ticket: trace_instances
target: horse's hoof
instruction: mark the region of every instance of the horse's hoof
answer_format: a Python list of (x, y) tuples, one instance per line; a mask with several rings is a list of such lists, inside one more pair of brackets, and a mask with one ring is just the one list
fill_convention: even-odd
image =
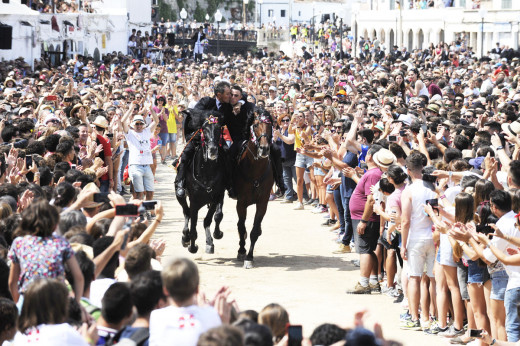
[(214, 254), (214, 245), (206, 245), (206, 250), (204, 251), (208, 254)]
[(223, 237), (223, 232), (219, 230), (220, 231), (214, 231), (213, 236), (216, 239), (222, 239)]
[(254, 268), (254, 266), (253, 261), (245, 260), (244, 263), (244, 269), (250, 269)]
[(246, 254), (244, 253), (238, 253), (237, 258), (238, 260), (243, 261), (245, 260), (246, 256)]
[(198, 245), (192, 245), (194, 246), (189, 246), (188, 249), (189, 252), (193, 254), (196, 253), (197, 253), (198, 249)]
[(186, 240), (183, 236), (181, 240), (182, 245), (184, 248), (188, 247), (189, 243), (190, 245), (190, 241), (189, 237), (186, 237)]

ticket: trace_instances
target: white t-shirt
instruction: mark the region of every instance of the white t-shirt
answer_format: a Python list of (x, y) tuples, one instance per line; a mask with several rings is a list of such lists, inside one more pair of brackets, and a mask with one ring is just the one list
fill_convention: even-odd
[(129, 149), (129, 165), (147, 165), (153, 163), (153, 159), (151, 151), (151, 145), (150, 140), (152, 135), (149, 126), (142, 131), (143, 132), (138, 133), (131, 128), (125, 136), (127, 141)]
[(431, 240), (432, 238), (432, 226), (433, 224), (431, 220), (424, 211), (423, 205), (426, 204), (426, 200), (432, 199), (436, 198), (436, 193), (424, 185), (423, 180), (416, 180), (405, 188), (405, 190), (411, 190), (412, 194), (412, 210), (410, 222), (408, 241)]
[(80, 346), (88, 346), (89, 344), (83, 338), (79, 332), (67, 323), (62, 324), (46, 325), (40, 325), (33, 329), (27, 331), (27, 334), (23, 334), (19, 332), (16, 333), (14, 340), (11, 345), (27, 345), (52, 346), (57, 345)]
[(172, 306), (152, 311), (150, 319), (150, 335), (149, 346), (172, 345), (194, 346), (196, 345), (200, 335), (210, 329), (221, 325), (221, 321), (219, 315), (213, 307), (201, 307), (196, 305), (192, 305), (187, 307), (178, 307)]
[[(499, 219), (496, 225), (505, 236), (516, 237), (520, 237), (520, 233), (515, 225), (516, 220), (514, 211), (510, 211)], [(520, 266), (505, 265), (505, 268), (509, 277), (507, 288), (509, 290), (520, 287)], [(504, 239), (503, 239), (494, 236), (490, 243), (503, 252), (506, 253), (507, 248), (516, 248), (515, 246)], [(484, 256), (489, 262), (494, 263), (497, 259), (490, 249), (486, 248), (484, 251)]]
[(102, 307), (102, 299), (105, 293), (111, 285), (117, 282), (115, 279), (107, 278), (103, 278), (101, 279), (97, 279), (91, 282), (90, 291), (90, 295), (89, 299), (92, 304), (100, 308)]

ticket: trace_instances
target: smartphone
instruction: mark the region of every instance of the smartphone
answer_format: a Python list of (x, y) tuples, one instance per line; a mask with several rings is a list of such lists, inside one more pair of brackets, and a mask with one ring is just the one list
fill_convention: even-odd
[(14, 93), (12, 96), (15, 98), (20, 98), (22, 96), (21, 93)]
[[(108, 193), (95, 193), (93, 199), (94, 197), (94, 202), (98, 203), (103, 202), (101, 203), (110, 202), (109, 198), (108, 197)], [(117, 211), (116, 212), (117, 214)]]
[(64, 102), (72, 102), (73, 101), (72, 97), (65, 97), (64, 100)]
[(429, 204), (433, 209), (438, 208), (438, 199), (428, 199), (430, 200), (426, 200), (426, 204)]
[(71, 164), (71, 169), (75, 170), (77, 166), (75, 165), (77, 164)]
[(391, 142), (397, 142), (397, 136), (393, 135), (389, 135), (388, 137), (388, 141)]
[(145, 209), (146, 210), (154, 210), (155, 206), (157, 203), (157, 201), (155, 200), (151, 200), (149, 201), (144, 201), (143, 200), (142, 205)]
[(138, 208), (138, 206), (134, 204), (123, 204), (121, 205), (116, 205), (116, 216), (129, 216), (134, 217), (139, 215)]
[(424, 134), (426, 134), (428, 129), (427, 130), (427, 126), (428, 125), (424, 124), (420, 126), (422, 127), (421, 128)]
[(26, 167), (29, 168), (32, 166), (33, 159), (33, 155), (26, 155), (25, 157)]
[(109, 138), (113, 138), (113, 134), (112, 133), (108, 133), (107, 136)]
[(482, 336), (482, 332), (483, 330), (470, 329), (470, 337), (476, 338), (480, 338)]
[(45, 101), (55, 101), (57, 100), (57, 96), (55, 95), (49, 95), (45, 97)]
[(288, 346), (301, 346), (303, 338), (302, 330), (302, 326), (300, 325), (287, 325), (286, 330), (287, 328), (288, 342)]

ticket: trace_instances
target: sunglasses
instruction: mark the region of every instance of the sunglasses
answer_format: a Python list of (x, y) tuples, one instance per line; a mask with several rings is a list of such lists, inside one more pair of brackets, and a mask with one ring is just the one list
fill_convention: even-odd
[(135, 123), (136, 126), (141, 126), (145, 124), (140, 122), (139, 123)]
[(290, 122), (290, 119), (282, 119), (282, 122)]

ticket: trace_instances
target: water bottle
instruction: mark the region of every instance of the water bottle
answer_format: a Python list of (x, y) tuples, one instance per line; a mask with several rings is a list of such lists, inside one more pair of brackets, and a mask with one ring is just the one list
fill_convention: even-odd
[(389, 226), (395, 225), (395, 217), (397, 212), (394, 210), (392, 210), (390, 214), (391, 216), (389, 224)]
[(159, 146), (162, 146), (162, 141), (160, 138), (157, 142), (158, 147)]

